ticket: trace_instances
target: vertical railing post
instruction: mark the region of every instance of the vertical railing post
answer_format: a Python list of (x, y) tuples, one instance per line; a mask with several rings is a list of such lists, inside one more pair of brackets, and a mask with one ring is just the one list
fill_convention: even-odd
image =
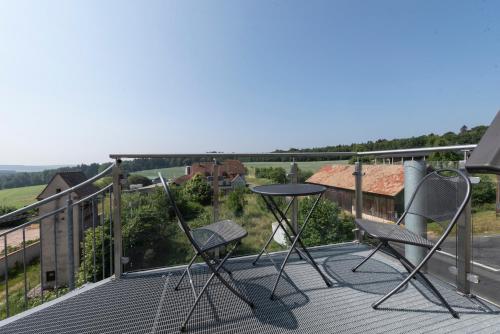
[(9, 298), (9, 286), (8, 282), (9, 278), (8, 271), (8, 251), (7, 234), (4, 234), (4, 276), (5, 296), (6, 313), (6, 317), (10, 317)]
[(217, 222), (219, 218), (219, 166), (218, 162), (215, 158), (214, 160), (213, 171), (212, 175), (213, 179), (212, 181), (213, 203), (213, 222)]
[(120, 168), (121, 160), (117, 159), (112, 173), (113, 177), (113, 217), (114, 219), (113, 224), (114, 246), (114, 267), (115, 277), (119, 278), (122, 273), (122, 255), (123, 250), (122, 245), (122, 234), (121, 211), (121, 173)]
[(495, 204), (496, 210), (496, 216), (497, 218), (500, 217), (500, 175), (497, 175), (496, 180), (496, 200)]
[[(293, 199), (293, 202), (291, 208), (291, 224), (293, 228), (295, 234), (295, 231), (298, 231), (298, 203), (297, 199)], [(298, 170), (298, 166), (294, 159), (293, 159), (291, 164), (290, 171), (290, 182), (294, 184), (298, 183), (298, 179), (299, 179), (298, 175), (299, 171)]]
[[(469, 273), (472, 273), (472, 226), (471, 205), (471, 201), (470, 199), (457, 222), (457, 234), (456, 245), (457, 263), (456, 261), (457, 269), (457, 291), (468, 296), (471, 293), (470, 288)], [(465, 168), (465, 161), (461, 162), (459, 168), (467, 175)]]
[[(362, 182), (362, 175), (363, 177), (362, 168), (362, 164), (360, 160), (355, 163), (354, 175), (355, 179), (355, 216), (358, 220), (362, 218), (363, 209), (363, 205)], [(356, 230), (356, 237), (357, 241), (362, 242), (362, 235), (359, 230)]]
[(68, 287), (70, 291), (75, 289), (75, 285), (74, 274), (75, 270), (74, 265), (74, 239), (73, 216), (73, 202), (70, 194), (69, 193), (66, 205), (67, 234), (68, 268)]
[[(410, 160), (404, 162), (404, 200), (405, 208), (407, 208), (412, 195), (421, 181), (426, 175), (426, 163), (422, 160)], [(423, 217), (418, 215), (410, 214), (405, 217), (405, 227), (410, 231), (427, 239), (427, 224)], [(421, 262), (425, 256), (427, 251), (425, 248), (412, 245), (405, 245), (405, 256), (415, 265)], [(420, 191), (419, 194), (413, 199), (412, 206), (417, 213), (422, 210), (424, 197)], [(426, 189), (421, 189), (425, 193)]]

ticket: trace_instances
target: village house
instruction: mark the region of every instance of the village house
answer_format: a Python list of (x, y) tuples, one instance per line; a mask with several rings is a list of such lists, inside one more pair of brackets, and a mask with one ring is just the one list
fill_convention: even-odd
[[(363, 217), (380, 221), (395, 221), (404, 210), (404, 170), (402, 165), (363, 165), (363, 180), (362, 184), (363, 196)], [(328, 188), (324, 196), (328, 199), (337, 203), (344, 210), (354, 214), (355, 212), (355, 190), (354, 165), (329, 165), (322, 168), (307, 180), (307, 182), (324, 185)]]
[[(53, 288), (56, 283), (56, 275), (57, 277), (57, 286), (63, 286), (67, 284), (68, 280), (68, 261), (67, 232), (68, 228), (66, 220), (66, 210), (41, 220), (41, 229), (40, 234), (43, 280), (42, 284), (44, 289), (49, 288)], [(86, 203), (82, 206), (73, 206), (73, 224), (74, 266), (75, 272), (79, 266), (80, 254), (81, 252), (80, 243), (83, 238), (83, 230), (92, 225), (92, 204)], [(37, 200), (42, 200), (53, 195), (75, 186), (87, 180), (85, 174), (81, 172), (60, 172), (55, 174), (41, 193), (37, 196)], [(95, 185), (89, 184), (74, 191), (70, 195), (73, 202), (86, 197), (94, 193), (99, 190)], [(38, 215), (42, 216), (64, 205), (69, 197), (63, 197), (40, 206)], [(97, 216), (97, 208), (93, 213)], [(55, 253), (57, 248), (57, 264)]]
[[(226, 160), (221, 164), (219, 164), (218, 181), (220, 191), (221, 190), (230, 190), (242, 186), (246, 186), (246, 181), (244, 177), (246, 170), (243, 164), (237, 160)], [(199, 174), (205, 177), (207, 181), (212, 185), (214, 178), (214, 171), (215, 163), (211, 162), (205, 163), (196, 163), (190, 166), (186, 166), (185, 174), (173, 180), (173, 183), (180, 185), (191, 179), (194, 175)]]

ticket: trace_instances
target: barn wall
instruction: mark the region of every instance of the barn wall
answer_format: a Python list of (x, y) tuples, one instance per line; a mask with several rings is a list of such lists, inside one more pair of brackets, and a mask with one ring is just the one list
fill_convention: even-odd
[[(364, 216), (381, 218), (383, 220), (395, 221), (402, 212), (403, 208), (402, 202), (403, 200), (402, 192), (395, 197), (392, 197), (367, 193), (363, 193), (363, 212)], [(336, 203), (344, 210), (354, 214), (355, 212), (355, 193), (351, 190), (335, 188), (328, 188), (324, 197)]]

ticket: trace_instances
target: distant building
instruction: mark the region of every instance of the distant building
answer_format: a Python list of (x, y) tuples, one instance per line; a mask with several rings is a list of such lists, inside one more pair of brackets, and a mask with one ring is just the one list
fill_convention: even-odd
[[(222, 190), (229, 190), (241, 185), (246, 186), (246, 182), (244, 176), (246, 174), (246, 170), (243, 164), (237, 160), (226, 160), (221, 164), (219, 166), (219, 174), (218, 178), (219, 188)], [(210, 184), (213, 184), (214, 174), (214, 163), (210, 162), (205, 163), (197, 163), (190, 166), (186, 166), (186, 174), (173, 180), (173, 183), (180, 185), (191, 179), (195, 174), (200, 174), (205, 177)]]
[[(404, 170), (402, 165), (391, 165), (363, 165), (363, 178), (362, 182), (363, 198), (363, 215), (364, 217), (382, 221), (395, 221), (404, 209)], [(351, 213), (355, 214), (355, 188), (354, 165), (329, 165), (322, 168), (307, 180), (307, 182), (325, 185), (328, 189), (324, 196), (337, 204), (343, 209)]]
[[(42, 265), (42, 284), (43, 288), (53, 288), (56, 282), (57, 275), (57, 286), (67, 285), (68, 279), (68, 259), (66, 209), (58, 214), (49, 217), (42, 220), (40, 228)], [(92, 208), (90, 203), (82, 206), (74, 206), (73, 211), (73, 232), (74, 258), (75, 272), (79, 266), (81, 248), (80, 243), (84, 230), (92, 225)], [(81, 172), (61, 172), (54, 175), (47, 185), (37, 197), (38, 200), (42, 200), (53, 195), (75, 186), (87, 180), (87, 177)], [(100, 189), (95, 186), (90, 184), (80, 188), (68, 195), (39, 207), (39, 215), (42, 216), (59, 208), (65, 205), (69, 195), (75, 201), (86, 197), (94, 193)], [(57, 249), (57, 273), (56, 270), (56, 247)], [(97, 210), (93, 213), (97, 216)]]

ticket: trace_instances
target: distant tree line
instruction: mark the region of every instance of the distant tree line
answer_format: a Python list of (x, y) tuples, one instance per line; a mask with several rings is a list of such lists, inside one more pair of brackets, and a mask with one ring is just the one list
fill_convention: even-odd
[[(301, 149), (291, 148), (286, 151), (280, 149), (273, 152), (278, 153), (301, 152), (354, 152), (411, 148), (454, 145), (473, 144), (478, 143), (488, 126), (477, 126), (470, 129), (464, 126), (457, 132), (448, 132), (442, 135), (431, 134), (414, 137), (388, 140), (386, 139), (379, 139), (375, 141), (369, 141), (365, 143), (355, 143), (348, 145), (340, 145)], [(91, 165), (83, 164), (71, 167), (66, 167), (38, 172), (24, 173), (26, 172), (4, 175), (0, 175), (0, 189), (13, 188), (27, 186), (44, 184), (48, 183), (55, 173), (62, 171), (82, 171), (88, 177), (92, 177), (109, 166), (109, 163), (98, 164), (93, 162)], [(126, 173), (145, 170), (190, 165), (193, 161), (183, 158), (168, 158), (166, 159), (136, 159), (123, 162), (122, 167)], [(288, 156), (274, 158), (264, 157), (250, 157), (238, 159), (243, 162), (254, 161), (290, 161)], [(435, 153), (429, 158), (432, 160), (456, 160), (460, 157), (453, 153), (443, 152), (445, 153)], [(319, 160), (317, 158), (305, 158), (296, 158), (297, 161)], [(331, 158), (323, 158), (326, 160), (331, 160)]]
[(443, 135), (431, 134), (414, 137), (395, 139), (390, 140), (384, 139), (379, 139), (375, 141), (369, 141), (365, 143), (355, 143), (347, 145), (341, 145), (320, 147), (314, 148), (298, 149), (292, 148), (287, 151), (278, 150), (274, 152), (356, 152), (401, 149), (439, 146), (477, 144), (487, 129), (487, 126), (477, 126), (470, 129), (463, 125), (457, 133), (453, 132), (447, 132)]
[[(94, 176), (108, 167), (110, 163), (93, 163), (89, 164), (81, 164), (76, 166), (53, 169), (40, 172), (22, 172), (4, 175), (0, 175), (0, 189), (14, 188), (27, 186), (47, 184), (54, 175), (59, 172), (70, 171), (81, 171), (88, 177)], [(143, 170), (181, 166), (191, 163), (188, 159), (172, 158), (170, 159), (136, 159), (128, 161), (123, 161), (122, 166), (123, 170), (127, 173)]]

